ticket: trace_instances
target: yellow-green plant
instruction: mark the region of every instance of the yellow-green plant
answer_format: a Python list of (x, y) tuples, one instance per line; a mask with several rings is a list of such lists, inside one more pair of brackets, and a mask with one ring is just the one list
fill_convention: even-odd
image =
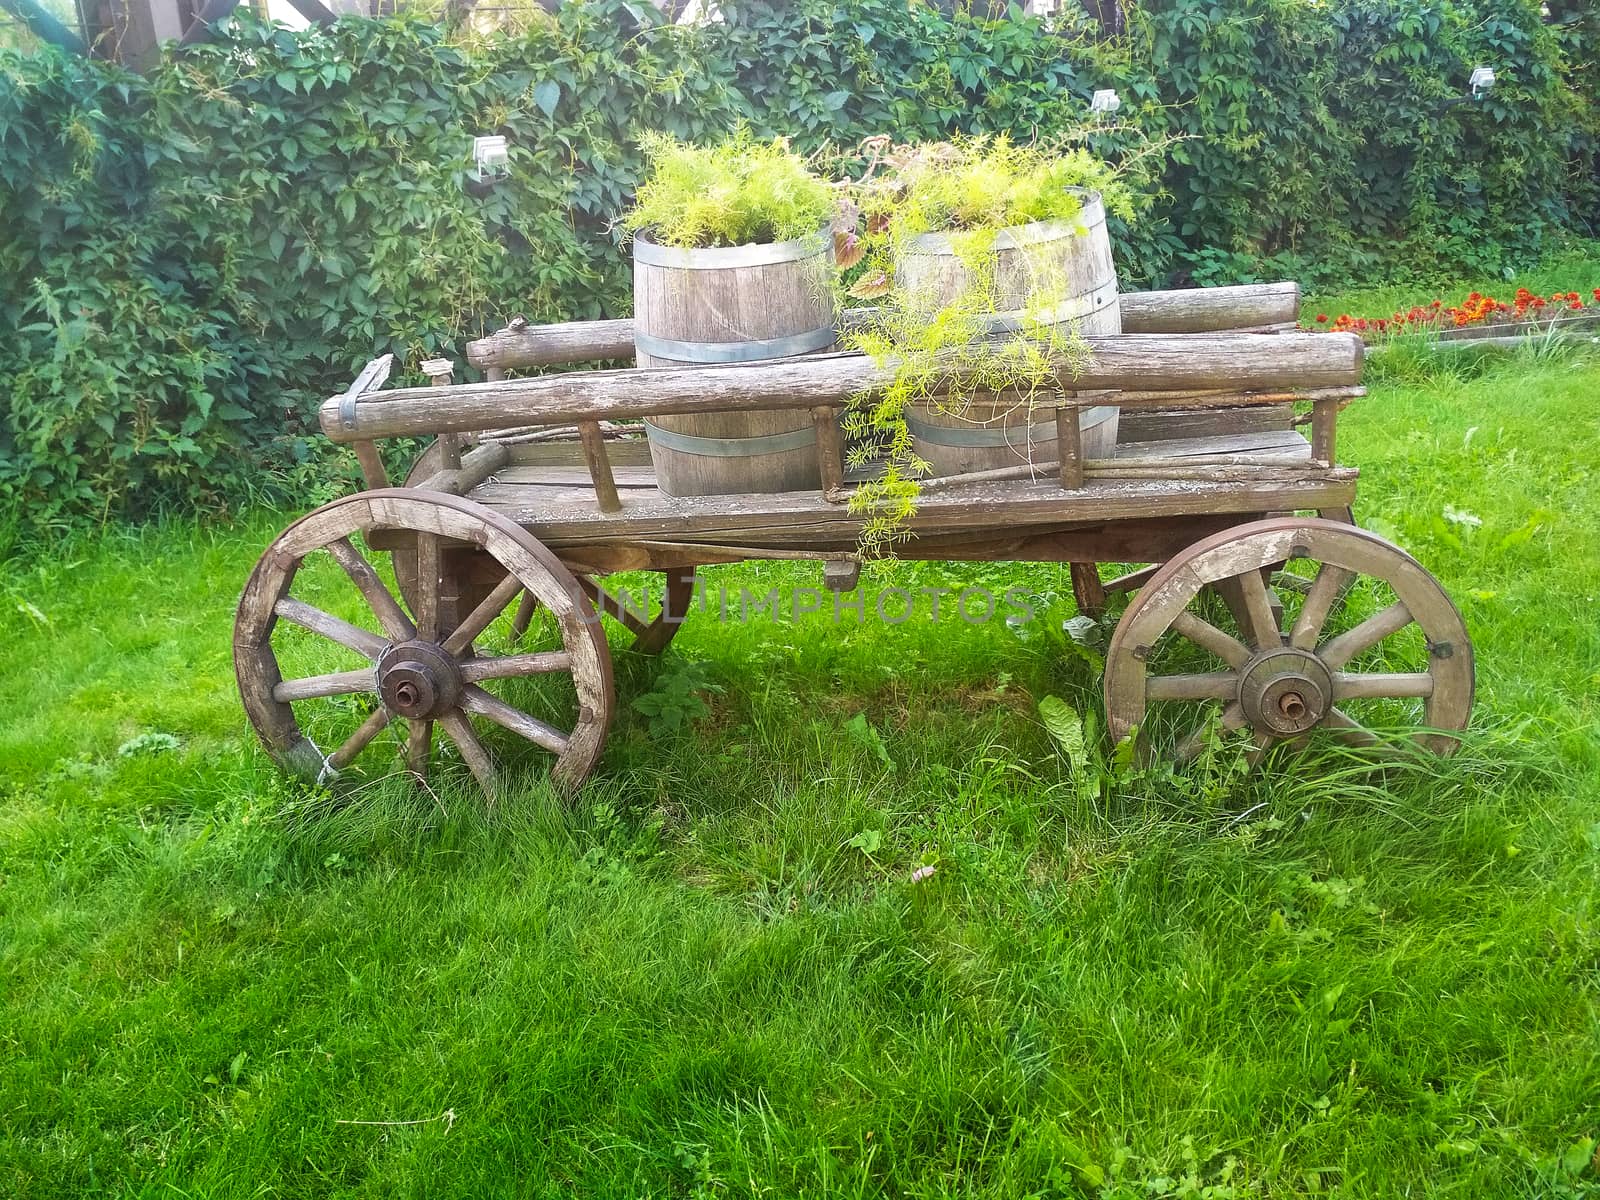
[[(1062, 371), (1075, 374), (1082, 346), (1071, 327), (1057, 322), (1054, 311), (1065, 297), (1066, 275), (1046, 251), (1028, 252), (1029, 292), (1017, 308), (999, 294), (995, 241), (1002, 229), (1043, 221), (1071, 222), (1079, 215), (1085, 191), (1099, 192), (1110, 211), (1131, 216), (1134, 200), (1113, 169), (1084, 151), (1018, 145), (1003, 136), (913, 147), (883, 146), (856, 195), (857, 229), (838, 234), (840, 261), (866, 263), (850, 294), (880, 301), (870, 319), (847, 334), (848, 343), (891, 372), (887, 385), (856, 395), (843, 424), (852, 441), (851, 466), (882, 459), (882, 474), (855, 490), (851, 504), (864, 518), (862, 548), (878, 552), (905, 536), (928, 464), (918, 456), (905, 418), (908, 408), (923, 403), (947, 412), (963, 412), (978, 395), (1005, 396), (1029, 410)], [(962, 288), (955, 296), (934, 296), (898, 282), (898, 266), (921, 235), (943, 232), (966, 272)], [(998, 334), (989, 320), (1004, 306), (1013, 326)]]
[(834, 192), (780, 139), (761, 142), (742, 129), (721, 143), (707, 147), (693, 145), (664, 134), (649, 134), (642, 140), (650, 171), (637, 192), (636, 203), (623, 219), (623, 228), (633, 233), (645, 232), (657, 243), (682, 248), (705, 248), (788, 241), (820, 230), (831, 220), (835, 207)]

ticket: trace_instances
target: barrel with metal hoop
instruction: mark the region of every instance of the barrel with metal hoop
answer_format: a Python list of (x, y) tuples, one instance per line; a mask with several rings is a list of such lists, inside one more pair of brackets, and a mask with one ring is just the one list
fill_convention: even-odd
[[(1098, 193), (1079, 192), (1082, 207), (1074, 219), (1032, 223), (998, 232), (993, 247), (994, 313), (979, 322), (990, 332), (1007, 332), (1043, 324), (1063, 326), (1089, 336), (1122, 332), (1117, 280), (1103, 203)], [(1054, 459), (1056, 431), (1053, 415), (1040, 409), (1051, 397), (982, 394), (958, 405), (935, 401), (915, 404), (906, 416), (919, 454), (931, 464), (933, 475), (949, 475)], [(930, 233), (917, 238), (896, 266), (897, 282), (906, 295), (934, 311), (959, 300), (976, 283), (949, 233)], [(1090, 458), (1109, 457), (1117, 441), (1118, 409), (1110, 404), (1079, 409), (1083, 454)]]
[[(834, 248), (828, 229), (788, 242), (686, 250), (660, 245), (643, 233), (634, 240), (634, 338), (639, 367), (751, 362), (795, 356), (831, 348), (835, 339), (831, 282)], [(659, 490), (673, 497), (818, 489), (821, 484), (814, 424), (807, 408), (654, 417), (645, 424)]]

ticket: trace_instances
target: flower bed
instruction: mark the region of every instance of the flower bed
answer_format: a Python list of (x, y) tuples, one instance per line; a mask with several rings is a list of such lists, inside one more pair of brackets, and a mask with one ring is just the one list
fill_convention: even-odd
[(1355, 332), (1370, 340), (1407, 334), (1430, 333), (1449, 336), (1452, 331), (1480, 327), (1488, 331), (1499, 329), (1507, 333), (1533, 332), (1567, 321), (1600, 321), (1600, 288), (1593, 288), (1587, 301), (1576, 291), (1553, 292), (1546, 298), (1519, 287), (1509, 303), (1473, 290), (1462, 304), (1446, 307), (1440, 299), (1383, 317), (1317, 314), (1314, 324), (1299, 327), (1320, 332)]

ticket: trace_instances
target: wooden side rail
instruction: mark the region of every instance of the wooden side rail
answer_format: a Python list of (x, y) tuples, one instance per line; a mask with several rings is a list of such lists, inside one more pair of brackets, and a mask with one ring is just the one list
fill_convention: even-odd
[[(857, 354), (832, 354), (748, 364), (580, 372), (464, 385), (346, 393), (323, 402), (319, 423), (335, 442), (355, 442), (383, 437), (475, 432), (529, 425), (565, 424), (741, 409), (841, 408), (854, 396), (882, 389), (893, 377), (894, 367)], [(1269, 403), (1254, 394), (1350, 387), (1359, 384), (1364, 344), (1355, 334), (1124, 335), (1084, 339), (1089, 355), (1077, 370), (1063, 357), (1053, 386), (1079, 391), (1116, 390), (1118, 405), (1182, 406), (1187, 398), (1204, 398), (1196, 407)], [(976, 370), (951, 361), (952, 385), (977, 380)]]
[[(1119, 297), (1124, 333), (1179, 334), (1233, 331), (1285, 331), (1295, 326), (1301, 301), (1299, 285), (1293, 281), (1263, 284), (1124, 293)], [(506, 328), (467, 345), (467, 360), (472, 365), (487, 372), (608, 360), (631, 360), (635, 354), (632, 319), (606, 320), (537, 325), (517, 316)], [(841, 329), (870, 318), (873, 310), (848, 310), (840, 315)]]

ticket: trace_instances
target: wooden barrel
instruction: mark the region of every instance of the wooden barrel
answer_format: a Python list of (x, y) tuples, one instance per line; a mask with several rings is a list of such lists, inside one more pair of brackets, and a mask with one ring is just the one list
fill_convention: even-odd
[[(1116, 278), (1103, 203), (1098, 193), (1084, 193), (1081, 213), (1073, 220), (1035, 223), (999, 231), (995, 241), (995, 314), (985, 321), (991, 331), (1016, 330), (1023, 311), (1039, 304), (1042, 296), (1058, 297), (1050, 316), (1088, 336), (1122, 332)], [(1055, 459), (1055, 420), (1015, 398), (980, 394), (958, 412), (944, 411), (932, 403), (914, 405), (906, 417), (920, 455), (930, 463), (933, 475), (948, 475)], [(948, 234), (936, 233), (919, 236), (896, 266), (897, 282), (914, 300), (934, 311), (957, 300), (971, 285), (968, 269), (957, 255)], [(1083, 454), (1090, 458), (1109, 457), (1117, 441), (1118, 409), (1112, 405), (1080, 409)]]
[[(661, 246), (642, 234), (634, 240), (634, 338), (638, 367), (739, 363), (783, 358), (831, 348), (835, 340), (832, 293), (833, 245), (828, 229), (785, 243), (689, 250)], [(673, 497), (818, 489), (821, 484), (815, 428), (808, 408), (653, 417), (645, 425), (660, 491)]]

